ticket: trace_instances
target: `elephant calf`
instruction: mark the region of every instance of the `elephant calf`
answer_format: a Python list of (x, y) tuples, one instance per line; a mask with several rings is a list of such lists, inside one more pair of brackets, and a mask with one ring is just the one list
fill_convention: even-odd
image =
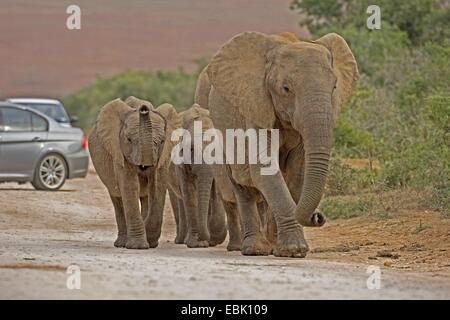
[(172, 146), (170, 138), (173, 128), (179, 126), (179, 118), (173, 106), (164, 104), (155, 109), (150, 102), (138, 99), (130, 96), (125, 102), (119, 99), (113, 100), (102, 107), (89, 137), (89, 149), (94, 166), (101, 180), (107, 188), (113, 204), (118, 228), (118, 237), (114, 243), (115, 247), (125, 247), (129, 249), (144, 249), (157, 246), (160, 235), (166, 190), (166, 186), (160, 173), (169, 163)]
[[(175, 164), (171, 162), (168, 172), (169, 190), (173, 209), (177, 225), (177, 236), (175, 240), (176, 243), (184, 243), (189, 247), (205, 247), (218, 245), (224, 241), (226, 237), (225, 212), (213, 176), (212, 166), (204, 163), (198, 164)], [(213, 127), (208, 111), (195, 104), (189, 109), (179, 114), (182, 122), (182, 128), (188, 131), (191, 137), (194, 137), (194, 122), (197, 121), (201, 123), (204, 131)], [(202, 146), (195, 146), (192, 138), (190, 147), (192, 157), (194, 149)]]

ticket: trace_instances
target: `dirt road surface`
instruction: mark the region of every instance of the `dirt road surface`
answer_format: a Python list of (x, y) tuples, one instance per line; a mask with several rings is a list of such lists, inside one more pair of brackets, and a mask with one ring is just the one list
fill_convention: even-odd
[[(332, 298), (343, 299), (394, 299), (425, 298), (450, 299), (450, 270), (449, 247), (450, 227), (448, 219), (442, 219), (435, 214), (428, 213), (427, 228), (422, 234), (407, 231), (414, 227), (409, 217), (395, 217), (387, 220), (371, 219), (334, 220), (324, 228), (305, 231), (313, 251), (304, 259), (287, 259), (272, 257), (245, 257), (238, 253), (227, 253), (224, 244), (215, 248), (191, 249), (173, 243), (175, 229), (170, 206), (166, 207), (162, 238), (158, 248), (140, 251), (113, 248), (116, 229), (113, 212), (106, 191), (92, 171), (86, 179), (68, 181), (62, 191), (53, 193), (35, 191), (28, 185), (0, 184), (0, 299), (44, 298), (71, 299), (77, 298), (176, 299), (300, 299)], [(81, 274), (81, 289), (68, 290), (66, 284), (68, 278), (67, 267), (73, 264), (79, 266)], [(370, 274), (366, 271), (371, 264), (381, 269), (380, 289), (369, 290), (367, 284)]]

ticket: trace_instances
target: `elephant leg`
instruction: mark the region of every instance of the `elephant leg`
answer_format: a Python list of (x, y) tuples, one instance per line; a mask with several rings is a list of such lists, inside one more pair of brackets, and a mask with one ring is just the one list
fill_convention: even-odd
[(152, 182), (152, 184), (149, 188), (149, 203), (148, 205), (150, 209), (146, 221), (145, 219), (145, 224), (147, 239), (148, 243), (151, 248), (157, 248), (161, 234), (162, 223), (163, 221), (164, 207), (166, 196), (166, 184), (162, 181), (156, 181), (159, 183)]
[(128, 168), (126, 163), (125, 168), (119, 172), (119, 187), (121, 192), (124, 212), (127, 229), (127, 239), (125, 247), (129, 249), (148, 249), (149, 246), (146, 239), (146, 232), (139, 205), (139, 184), (137, 176)]
[(222, 243), (225, 239), (227, 234), (225, 218), (225, 210), (223, 206), (222, 201), (216, 193), (215, 190), (214, 185), (211, 191), (211, 201), (210, 199), (211, 204), (209, 210), (208, 227), (210, 231), (210, 235), (209, 246), (215, 246)]
[(269, 207), (267, 212), (266, 219), (266, 234), (268, 241), (272, 243), (274, 245), (276, 244), (277, 234), (277, 227), (276, 223), (272, 210), (271, 211)]
[(180, 231), (181, 227), (180, 222), (180, 210), (178, 199), (174, 192), (172, 190), (168, 189), (170, 201), (176, 225), (176, 236), (174, 241), (176, 244), (180, 244), (184, 243), (184, 239), (185, 235), (184, 234), (181, 238)]
[(191, 248), (202, 247), (208, 247), (209, 245), (208, 241), (199, 241), (198, 239), (199, 235), (198, 230), (198, 219), (197, 214), (198, 210), (197, 203), (197, 196), (195, 192), (195, 189), (191, 183), (186, 183), (186, 196), (183, 196), (184, 200), (183, 201), (185, 211), (187, 226), (187, 233), (185, 241), (186, 245)]
[(144, 222), (148, 214), (149, 202), (149, 201), (148, 197), (140, 197), (141, 211), (141, 216), (143, 220)]
[(127, 230), (123, 207), (122, 200), (120, 197), (116, 197), (110, 196), (114, 207), (116, 220), (118, 231), (117, 239), (115, 240), (114, 245), (116, 247), (125, 247), (127, 239)]
[(241, 227), (240, 218), (236, 204), (231, 202), (223, 201), (223, 205), (225, 209), (227, 217), (227, 223), (229, 234), (229, 242), (227, 246), (227, 251), (240, 251), (242, 244), (242, 234)]
[(276, 228), (276, 223), (274, 219), (273, 213), (265, 201), (262, 201), (258, 203), (258, 210), (263, 227), (262, 228), (263, 232), (266, 236), (267, 240), (273, 245), (275, 244), (277, 231)]
[(198, 203), (197, 207), (198, 227), (198, 233), (199, 231), (198, 240), (201, 241), (206, 241), (209, 243), (211, 238), (209, 226), (209, 220), (211, 205), (212, 190), (215, 190), (212, 173), (208, 165), (204, 164), (195, 167), (196, 177), (196, 181), (197, 199)]
[(261, 175), (259, 165), (251, 165), (250, 168), (252, 179), (256, 186), (261, 192), (266, 200), (273, 213), (277, 229), (277, 238), (274, 251), (274, 255), (278, 256), (295, 257), (304, 257), (309, 249), (303, 233), (303, 228), (296, 220), (294, 216), (296, 205), (279, 170), (275, 175)]
[(233, 183), (233, 188), (237, 201), (243, 227), (244, 238), (242, 244), (241, 251), (243, 255), (269, 255), (272, 251), (271, 245), (261, 231), (261, 222), (257, 207), (255, 191), (249, 189), (240, 185)]
[(267, 213), (268, 207), (265, 201), (261, 201), (257, 203), (257, 205), (258, 211), (262, 226), (261, 228), (263, 233), (266, 234), (267, 234), (267, 226), (268, 220)]
[(185, 210), (183, 201), (180, 199), (178, 199), (179, 217), (179, 236), (175, 243), (180, 244), (185, 244), (187, 239), (188, 230), (187, 223), (186, 211)]
[(198, 200), (197, 189), (193, 177), (189, 175), (188, 168), (184, 166), (177, 166), (176, 170), (178, 170), (178, 176), (181, 177), (181, 191), (186, 219), (187, 225), (187, 233), (185, 243), (189, 248), (208, 247), (209, 245), (208, 241), (199, 241), (198, 218)]

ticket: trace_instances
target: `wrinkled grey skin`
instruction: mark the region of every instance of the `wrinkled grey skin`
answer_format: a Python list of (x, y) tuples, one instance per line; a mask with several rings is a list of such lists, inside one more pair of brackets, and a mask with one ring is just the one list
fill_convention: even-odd
[[(165, 197), (166, 186), (159, 173), (159, 166), (167, 161), (166, 131), (168, 118), (167, 113), (158, 111), (161, 107), (154, 109), (150, 102), (131, 97), (125, 102), (119, 99), (114, 100), (106, 104), (101, 110), (89, 136), (89, 151), (98, 176), (107, 188), (113, 204), (118, 228), (118, 236), (113, 246), (131, 249), (144, 249), (157, 247), (160, 235)], [(173, 107), (163, 106), (165, 110)]]
[[(193, 248), (198, 247), (205, 247), (218, 245), (224, 241), (226, 237), (225, 212), (213, 178), (212, 166), (205, 164), (182, 164), (176, 165), (172, 162), (168, 171), (168, 177), (169, 193), (173, 210), (177, 224), (177, 235), (174, 243), (180, 244), (184, 243), (189, 247)], [(179, 114), (182, 121), (182, 127), (190, 132), (193, 138), (193, 131), (194, 121), (202, 121), (203, 131), (212, 128), (212, 123), (209, 117), (209, 112), (201, 108), (196, 104), (189, 109)], [(194, 144), (192, 139), (191, 144), (191, 148), (193, 151)]]
[[(278, 129), (280, 134), (279, 172), (271, 176), (261, 176), (261, 165), (225, 165), (226, 175), (230, 182), (241, 218), (243, 233), (242, 253), (246, 255), (266, 255), (272, 252), (277, 256), (304, 257), (309, 249), (301, 226), (322, 226), (325, 222), (325, 216), (315, 211), (322, 196), (328, 171), (328, 164), (331, 150), (332, 132), (340, 106), (351, 93), (358, 78), (358, 73), (355, 59), (345, 40), (337, 34), (329, 34), (313, 42), (298, 41), (294, 35), (288, 33), (272, 36), (254, 32), (245, 32), (228, 41), (215, 55), (200, 78), (196, 92), (196, 101), (206, 101), (215, 127), (221, 130), (258, 128)], [(270, 210), (261, 215), (263, 209), (258, 209), (265, 200)], [(267, 221), (266, 234), (262, 233), (263, 227), (262, 219)], [(276, 239), (273, 248), (267, 236)], [(205, 97), (202, 91), (208, 92)]]

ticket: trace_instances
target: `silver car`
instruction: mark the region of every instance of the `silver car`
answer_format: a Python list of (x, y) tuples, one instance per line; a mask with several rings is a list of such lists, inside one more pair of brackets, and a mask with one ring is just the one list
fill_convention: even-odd
[(62, 187), (66, 179), (83, 177), (87, 175), (89, 159), (86, 149), (86, 137), (80, 129), (63, 126), (55, 120), (41, 112), (31, 108), (17, 105), (7, 102), (0, 102), (0, 182), (31, 182), (34, 187), (39, 190), (57, 190)]
[(30, 108), (41, 112), (57, 121), (61, 126), (67, 127), (71, 127), (71, 124), (77, 121), (79, 119), (75, 116), (68, 116), (61, 102), (57, 100), (53, 99), (29, 98), (10, 98), (5, 101), (15, 104), (25, 106)]

